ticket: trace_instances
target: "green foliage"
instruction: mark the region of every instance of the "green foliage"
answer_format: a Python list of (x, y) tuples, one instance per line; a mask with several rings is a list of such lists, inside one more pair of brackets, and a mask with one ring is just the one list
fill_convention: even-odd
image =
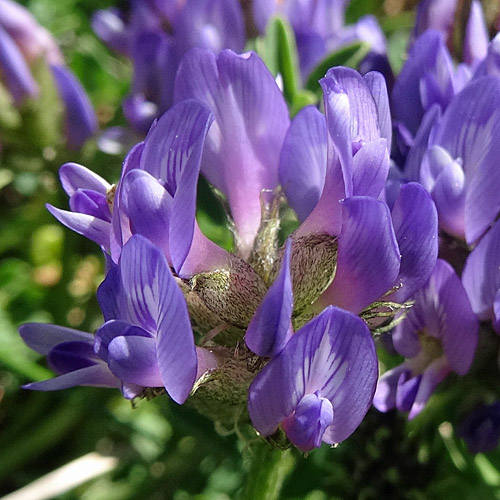
[(329, 68), (337, 66), (345, 66), (357, 68), (362, 59), (370, 52), (370, 45), (362, 42), (356, 42), (341, 48), (337, 51), (327, 56), (324, 60), (319, 63), (309, 76), (305, 87), (312, 92), (319, 92), (319, 88), (318, 81), (324, 77)]

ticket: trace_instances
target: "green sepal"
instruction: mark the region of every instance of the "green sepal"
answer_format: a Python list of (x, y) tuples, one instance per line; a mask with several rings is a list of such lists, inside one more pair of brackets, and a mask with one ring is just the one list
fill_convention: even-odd
[(333, 53), (331, 53), (321, 61), (311, 73), (308, 78), (305, 88), (312, 92), (317, 92), (319, 89), (318, 81), (325, 76), (326, 72), (331, 68), (337, 66), (345, 66), (353, 68), (357, 68), (359, 64), (366, 56), (370, 52), (371, 45), (365, 42), (356, 42), (345, 46)]

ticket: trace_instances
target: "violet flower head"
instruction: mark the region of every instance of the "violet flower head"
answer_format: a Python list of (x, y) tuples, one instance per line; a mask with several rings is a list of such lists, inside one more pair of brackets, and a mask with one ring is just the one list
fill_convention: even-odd
[(452, 372), (463, 375), (469, 370), (473, 359), (478, 339), (479, 323), (471, 307), (465, 291), (453, 269), (446, 261), (438, 260), (434, 271), (427, 285), (415, 294), (415, 304), (404, 321), (397, 326), (393, 335), (393, 344), (397, 351), (407, 358), (402, 364), (384, 373), (379, 380), (374, 400), (375, 407), (381, 411), (387, 411), (393, 408), (409, 413), (410, 420), (422, 411), (435, 388)]
[[(430, 277), (437, 257), (437, 214), (430, 195), (417, 183), (404, 184), (390, 209), (382, 197), (389, 169), (390, 115), (384, 76), (373, 72), (363, 76), (349, 68), (332, 68), (322, 81), (325, 115), (309, 106), (290, 121), (282, 93), (258, 56), (224, 50), (217, 56), (207, 49), (193, 48), (182, 61), (176, 79), (175, 104), (152, 125), (144, 141), (133, 148), (125, 160), (119, 183), (114, 187), (81, 165), (65, 164), (60, 171), (63, 186), (70, 198), (70, 211), (48, 208), (62, 223), (98, 243), (107, 255), (107, 275), (97, 294), (106, 321), (95, 335), (93, 363), (101, 365), (130, 399), (151, 389), (164, 388), (177, 403), (185, 401), (223, 426), (251, 423), (260, 434), (273, 440), (275, 431), (306, 452), (326, 442), (332, 444), (346, 439), (361, 422), (372, 401), (377, 377), (377, 361), (370, 331), (392, 316)], [(208, 239), (197, 219), (197, 185), (200, 174), (217, 189), (232, 222), (235, 244), (234, 254)], [(299, 227), (280, 245), (281, 209), (286, 201), (299, 218)], [(195, 347), (193, 331), (200, 343)]]
[(39, 66), (47, 67), (52, 74), (53, 82), (64, 108), (64, 132), (67, 146), (73, 149), (79, 149), (97, 130), (97, 119), (89, 99), (80, 83), (65, 65), (63, 57), (56, 42), (47, 30), (38, 24), (34, 17), (25, 8), (10, 0), (0, 0), (0, 71), (1, 75), (0, 84), (5, 84), (13, 99), (15, 106), (22, 111), (27, 99), (36, 99), (49, 90), (41, 87), (37, 75), (40, 71)]

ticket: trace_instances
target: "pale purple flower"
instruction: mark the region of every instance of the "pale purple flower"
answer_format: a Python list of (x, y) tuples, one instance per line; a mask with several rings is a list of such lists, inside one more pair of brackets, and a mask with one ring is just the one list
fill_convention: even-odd
[[(429, 29), (436, 30), (442, 33), (445, 40), (448, 46), (452, 46), (453, 42), (453, 34), (457, 24), (457, 14), (458, 0), (422, 0), (417, 7), (417, 14), (415, 26), (413, 32), (413, 37), (416, 38)], [(464, 35), (463, 46), (463, 50), (464, 62), (470, 66), (474, 66), (485, 57), (489, 40), (487, 28), (483, 10), (479, 0), (473, 0), (471, 4)]]
[(407, 185), (392, 209), (392, 216), (386, 203), (379, 199), (387, 179), (389, 164), (387, 145), (391, 138), (389, 110), (385, 84), (381, 74), (371, 73), (363, 77), (348, 68), (332, 68), (321, 82), (324, 92), (325, 117), (313, 107), (302, 110), (293, 121), (286, 138), (281, 157), (280, 174), (281, 182), (290, 205), (294, 209), (302, 223), (292, 236), (293, 241), (313, 234), (326, 234), (338, 242), (338, 254), (333, 281), (319, 298), (318, 307), (333, 304), (358, 313), (393, 287), (402, 283), (402, 288), (394, 295), (403, 302), (430, 277), (437, 254), (436, 212), (428, 195), (416, 184)]
[(234, 222), (238, 251), (243, 257), (248, 257), (261, 221), (261, 191), (266, 190), (273, 191), (278, 185), (279, 155), (289, 123), (288, 110), (283, 96), (269, 71), (259, 57), (253, 53), (238, 55), (228, 49), (216, 56), (207, 50), (193, 49), (182, 61), (176, 78), (175, 95), (176, 102), (190, 98), (196, 98), (206, 103), (213, 113), (215, 120), (208, 132), (202, 159), (201, 172), (209, 181), (227, 197), (231, 216)]
[(422, 411), (436, 387), (452, 372), (462, 375), (468, 372), (473, 359), (478, 339), (479, 324), (458, 276), (453, 269), (446, 261), (438, 260), (434, 271), (427, 285), (414, 295), (415, 304), (406, 317), (396, 328), (392, 337), (394, 346), (399, 353), (407, 358), (402, 364), (384, 373), (379, 380), (374, 400), (375, 407), (381, 411), (387, 411), (393, 408), (409, 413), (410, 420)]
[(476, 242), (495, 219), (500, 209), (500, 199), (498, 195), (500, 188), (500, 177), (497, 173), (497, 145), (500, 140), (500, 79), (490, 76), (476, 79), (469, 84), (452, 100), (441, 119), (435, 126), (430, 136), (428, 149), (423, 158), (420, 168), (420, 181), (432, 195), (438, 211), (440, 228), (452, 235), (466, 240), (470, 244)]

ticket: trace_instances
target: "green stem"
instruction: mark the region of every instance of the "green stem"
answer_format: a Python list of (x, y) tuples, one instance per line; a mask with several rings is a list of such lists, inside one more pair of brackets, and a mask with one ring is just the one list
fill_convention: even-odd
[(285, 450), (274, 448), (266, 442), (262, 441), (251, 446), (250, 467), (246, 477), (246, 482), (240, 495), (239, 500), (253, 500), (257, 499), (276, 500), (280, 499), (280, 493), (284, 482), (289, 473), (293, 470), (295, 463), (295, 458), (291, 449)]

